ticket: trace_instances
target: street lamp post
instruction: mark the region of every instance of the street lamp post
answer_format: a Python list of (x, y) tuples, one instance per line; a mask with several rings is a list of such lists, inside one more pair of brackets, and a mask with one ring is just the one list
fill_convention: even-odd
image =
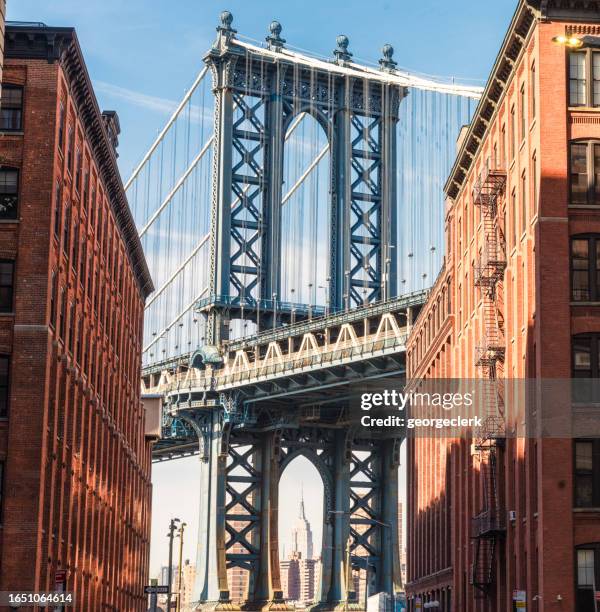
[[(365, 601), (365, 611), (367, 608), (367, 604), (369, 592), (369, 566), (376, 567), (375, 565), (370, 563), (371, 558), (369, 554), (366, 561), (366, 568)], [(391, 529), (391, 524), (381, 521), (372, 518), (371, 521), (376, 524), (384, 528)], [(395, 593), (392, 592), (391, 596), (392, 602), (392, 611), (394, 606)]]
[(183, 551), (184, 533), (185, 527), (188, 525), (184, 522), (179, 526), (178, 537), (180, 538), (179, 549), (178, 581), (177, 608), (176, 607), (177, 612), (181, 611), (182, 572)]
[(167, 612), (170, 612), (171, 608), (172, 578), (172, 569), (173, 551), (173, 547), (174, 533), (176, 529), (176, 524), (181, 522), (178, 518), (173, 518), (170, 522), (168, 535), (169, 539), (169, 548), (168, 571), (168, 584), (167, 607)]

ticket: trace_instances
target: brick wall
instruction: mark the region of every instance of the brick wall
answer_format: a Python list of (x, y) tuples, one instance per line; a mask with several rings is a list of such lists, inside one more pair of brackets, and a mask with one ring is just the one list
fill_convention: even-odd
[(74, 100), (72, 84), (60, 61), (7, 59), (3, 82), (24, 85), (23, 132), (3, 135), (0, 140), (0, 163), (20, 170), (19, 213), (16, 222), (0, 222), (0, 257), (16, 260), (14, 313), (0, 316), (0, 352), (11, 356), (9, 416), (0, 422), (0, 458), (5, 465), (0, 536), (0, 590), (53, 590), (56, 570), (67, 570), (66, 590), (75, 591), (79, 610), (146, 610), (146, 598), (142, 591), (148, 572), (151, 485), (150, 480), (150, 448), (144, 436), (144, 418), (140, 398), (140, 371), (144, 293), (133, 271), (124, 235), (102, 176), (97, 146), (82, 115), (81, 100)]

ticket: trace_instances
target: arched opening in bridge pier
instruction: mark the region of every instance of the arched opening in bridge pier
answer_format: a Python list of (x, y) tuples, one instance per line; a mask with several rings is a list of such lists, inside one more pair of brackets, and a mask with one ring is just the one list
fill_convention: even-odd
[(286, 465), (280, 479), (279, 490), (279, 504), (278, 527), (280, 570), (281, 584), (284, 597), (304, 604), (318, 600), (321, 574), (322, 533), (324, 510), (324, 489), (322, 477), (313, 463), (303, 455), (299, 455)]
[(281, 223), (281, 300), (286, 302), (326, 306), (329, 300), (328, 292), (330, 228), (330, 154), (328, 137), (320, 122), (309, 111), (298, 114), (292, 118), (287, 128), (284, 151)]

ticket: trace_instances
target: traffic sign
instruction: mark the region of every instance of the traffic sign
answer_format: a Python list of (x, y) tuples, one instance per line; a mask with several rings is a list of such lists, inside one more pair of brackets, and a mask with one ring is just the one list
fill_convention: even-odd
[(144, 590), (146, 594), (168, 594), (169, 590), (169, 589), (168, 585), (148, 585), (150, 586), (145, 586)]

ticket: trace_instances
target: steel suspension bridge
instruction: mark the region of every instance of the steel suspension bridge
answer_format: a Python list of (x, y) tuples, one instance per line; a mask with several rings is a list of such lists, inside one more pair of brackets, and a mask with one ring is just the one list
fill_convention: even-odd
[(397, 474), (402, 433), (360, 432), (349, 415), (350, 385), (404, 372), (404, 341), (439, 267), (444, 244), (442, 186), (450, 167), (460, 126), (468, 123), (481, 89), (399, 71), (390, 45), (384, 45), (378, 66), (355, 62), (346, 36), (340, 36), (330, 60), (294, 51), (281, 36), (281, 24), (273, 21), (265, 44), (259, 45), (238, 35), (225, 11), (202, 71), (125, 185), (157, 289), (146, 305), (143, 390), (163, 397), (163, 437), (154, 448), (155, 461), (199, 453), (201, 478), (197, 572), (194, 598), (200, 609), (234, 609), (227, 570), (238, 567), (249, 573), (244, 609), (289, 609), (282, 596), (279, 572), (277, 521), (279, 476), (299, 454), (311, 460), (321, 475), (324, 487), (322, 574), (317, 607), (324, 610), (359, 608), (350, 572), (368, 570), (370, 593), (400, 590), (397, 526)]

